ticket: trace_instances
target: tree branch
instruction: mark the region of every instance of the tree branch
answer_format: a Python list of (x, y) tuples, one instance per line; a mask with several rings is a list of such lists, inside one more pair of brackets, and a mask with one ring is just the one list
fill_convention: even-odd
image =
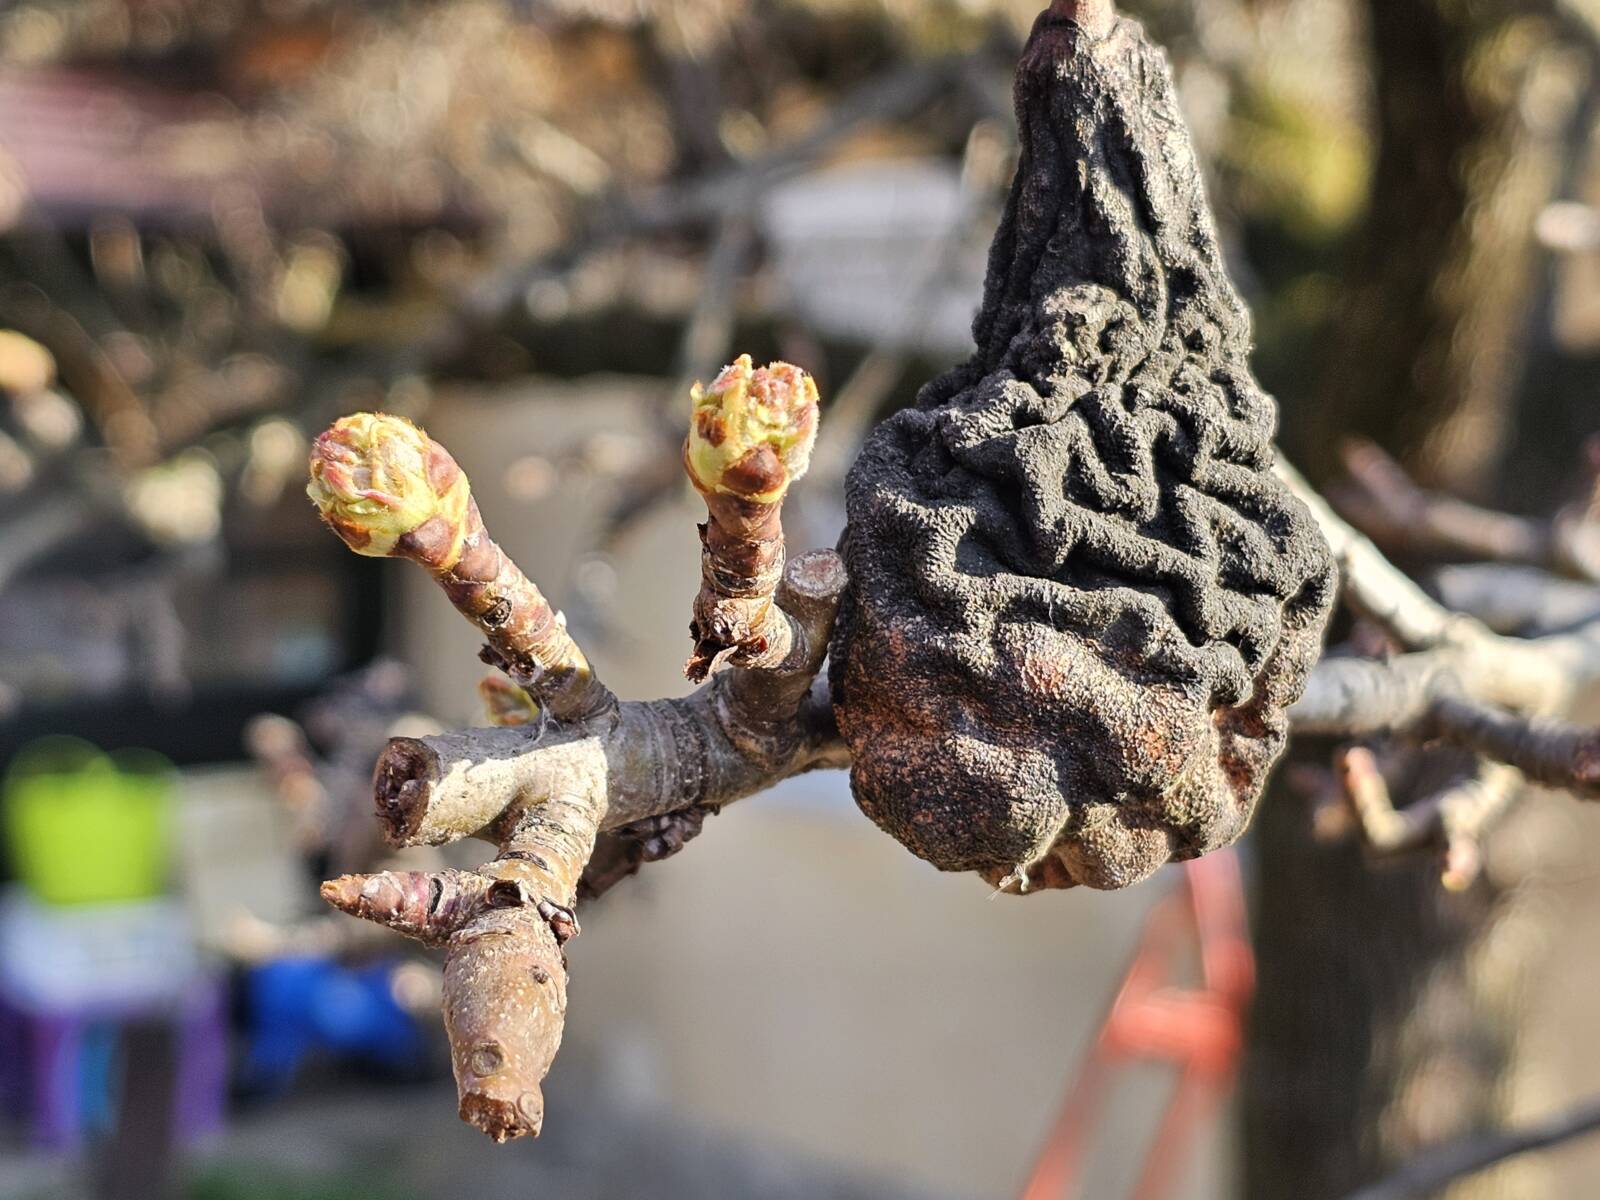
[(1434, 1150), (1411, 1162), (1390, 1178), (1351, 1194), (1348, 1200), (1404, 1200), (1436, 1194), (1454, 1181), (1479, 1172), (1513, 1157), (1554, 1146), (1600, 1129), (1600, 1099), (1593, 1099), (1575, 1108), (1519, 1130), (1483, 1137), (1469, 1137)]
[(566, 789), (530, 797), (515, 821), (502, 824), (499, 857), (477, 870), (346, 876), (323, 885), (323, 898), (341, 910), (379, 923), (425, 943), (446, 946), (444, 1012), (462, 1117), (497, 1141), (540, 1132), (543, 1116), (542, 1082), (560, 1045), (566, 1006), (566, 942), (579, 932), (574, 911), (578, 882), (592, 852), (604, 806), (604, 791), (595, 784), (592, 755), (567, 758), (550, 782)]
[[(1400, 736), (1416, 740), (1444, 737), (1471, 746), (1483, 735), (1481, 723), (1468, 721), (1459, 705), (1486, 707), (1535, 716), (1564, 712), (1578, 694), (1600, 681), (1600, 619), (1567, 633), (1523, 640), (1492, 635), (1486, 629), (1455, 644), (1387, 660), (1329, 657), (1314, 667), (1304, 696), (1289, 711), (1296, 732), (1334, 737)], [(1495, 741), (1481, 743), (1486, 752), (1505, 750), (1510, 744), (1503, 729)], [(1554, 770), (1548, 757), (1536, 773)], [(1520, 753), (1533, 753), (1526, 745)]]
[(1337, 515), (1303, 476), (1279, 453), (1274, 470), (1311, 512), (1328, 543), (1339, 569), (1345, 600), (1359, 613), (1383, 627), (1408, 649), (1427, 649), (1460, 636), (1465, 619), (1443, 607), (1384, 557), (1372, 542)]
[(559, 1046), (565, 1002), (564, 942), (578, 931), (572, 911), (600, 829), (633, 828), (654, 818), (721, 807), (801, 770), (840, 763), (839, 741), (824, 690), (812, 686), (825, 654), (844, 577), (842, 562), (829, 550), (794, 559), (776, 598), (798, 630), (791, 656), (774, 669), (725, 672), (685, 700), (622, 703), (611, 722), (563, 727), (526, 725), (392, 741), (379, 760), (375, 783), (379, 819), (396, 845), (436, 844), (482, 835), (500, 846), (501, 856), (477, 871), (349, 876), (324, 885), (324, 897), (345, 911), (446, 949), (445, 1010), (463, 1117), (497, 1140), (539, 1132), (543, 1104), (538, 1087)]
[(1469, 700), (1531, 714), (1562, 712), (1581, 691), (1600, 680), (1600, 617), (1558, 634), (1526, 639), (1497, 635), (1479, 622), (1445, 608), (1384, 558), (1372, 543), (1336, 514), (1290, 465), (1280, 458), (1277, 471), (1311, 510), (1339, 563), (1345, 600), (1415, 652), (1387, 660), (1327, 657), (1313, 670), (1304, 696), (1289, 712), (1298, 732), (1349, 737), (1386, 733), (1429, 737), (1438, 700)]
[(392, 741), (379, 759), (375, 777), (376, 806), (387, 836), (395, 845), (440, 844), (479, 834), (518, 810), (519, 798), (546, 790), (550, 779), (581, 761), (604, 788), (607, 804), (601, 828), (612, 829), (696, 807), (719, 808), (813, 767), (843, 765), (842, 750), (823, 686), (812, 683), (826, 653), (838, 597), (846, 583), (842, 564), (832, 551), (815, 551), (789, 563), (777, 602), (799, 631), (788, 661), (774, 669), (725, 671), (688, 698), (621, 704), (610, 728), (524, 726), (473, 730)]
[(705, 501), (709, 518), (702, 527), (702, 584), (695, 601), (692, 628), (695, 649), (684, 671), (690, 680), (700, 681), (725, 661), (744, 667), (777, 666), (789, 656), (795, 632), (772, 598), (782, 576), (785, 550), (780, 510), (789, 485), (807, 471), (818, 428), (818, 393), (808, 374), (782, 362), (755, 371), (746, 355), (719, 374), (708, 389), (696, 384), (684, 460), (690, 479)]
[(1535, 783), (1572, 792), (1581, 798), (1600, 799), (1600, 730), (1589, 729), (1550, 717), (1524, 717), (1472, 701), (1443, 697), (1435, 704), (1432, 715), (1434, 737), (1474, 750), (1488, 758), (1512, 766)]
[(1451, 890), (1462, 891), (1476, 879), (1482, 867), (1482, 840), (1511, 807), (1524, 783), (1524, 775), (1515, 767), (1488, 761), (1478, 761), (1472, 773), (1401, 809), (1395, 806), (1377, 756), (1365, 746), (1343, 748), (1335, 758), (1343, 799), (1366, 847), (1377, 857), (1398, 857), (1425, 850), (1441, 850), (1444, 861), (1443, 883)]
[(1419, 743), (1442, 741), (1475, 751), (1484, 761), (1476, 778), (1397, 812), (1367, 750), (1346, 751), (1340, 762), (1344, 790), (1368, 844), (1383, 854), (1444, 842), (1452, 861), (1445, 878), (1458, 883), (1477, 873), (1477, 843), (1489, 824), (1504, 811), (1517, 784), (1524, 778), (1590, 798), (1600, 796), (1600, 731), (1584, 729), (1559, 718), (1582, 692), (1600, 682), (1600, 611), (1564, 631), (1531, 638), (1506, 637), (1437, 603), (1384, 559), (1374, 546), (1330, 509), (1287, 464), (1280, 462), (1280, 473), (1311, 508), (1340, 562), (1346, 599), (1414, 652), (1388, 659), (1329, 657), (1315, 666), (1302, 699), (1289, 710), (1295, 732), (1344, 738), (1396, 737)]
[[(312, 496), (336, 534), (363, 553), (410, 558), (434, 574), (458, 609), (490, 637), (491, 656), (514, 680), (481, 689), (497, 727), (390, 741), (373, 777), (377, 815), (388, 839), (397, 846), (436, 845), (478, 835), (498, 845), (499, 856), (479, 869), (346, 876), (323, 885), (324, 899), (342, 910), (446, 950), (444, 1006), (462, 1117), (498, 1141), (539, 1132), (544, 1109), (540, 1086), (560, 1043), (566, 1003), (565, 942), (579, 932), (573, 906), (630, 874), (641, 861), (671, 854), (696, 832), (704, 815), (799, 771), (845, 761), (825, 688), (818, 680), (847, 576), (834, 551), (816, 551), (791, 560), (763, 601), (773, 616), (749, 623), (750, 631), (782, 626), (784, 637), (732, 648), (756, 664), (723, 672), (687, 699), (617, 704), (536, 589), (487, 536), (461, 473), (443, 449), (406, 423), (364, 415), (344, 420), (320, 440), (313, 461)], [(769, 442), (754, 450), (776, 460), (780, 474), (804, 469)], [(602, 829), (619, 830), (589, 874)], [(782, 489), (740, 503), (771, 504), (775, 513)], [(721, 467), (737, 480), (746, 463), (741, 455)], [(713, 489), (718, 481), (702, 471), (695, 481)]]
[(1399, 463), (1372, 442), (1356, 439), (1346, 443), (1341, 456), (1349, 478), (1330, 495), (1339, 508), (1380, 543), (1393, 549), (1479, 561), (1534, 566), (1587, 582), (1600, 582), (1600, 525), (1589, 497), (1547, 519), (1522, 517), (1486, 509), (1418, 486)]
[(1600, 592), (1592, 585), (1557, 577), (1539, 569), (1495, 564), (1456, 564), (1445, 566), (1434, 572), (1431, 581), (1442, 602), (1452, 609), (1470, 615), (1498, 633), (1530, 637), (1572, 630), (1600, 619)]
[(617, 699), (598, 679), (559, 614), (487, 532), (467, 480), (447, 450), (402, 418), (362, 413), (342, 419), (316, 439), (311, 459), (309, 493), (325, 522), (355, 552), (369, 556), (407, 558), (427, 569), (454, 606), (488, 638), (483, 656), (560, 720), (585, 721), (613, 712)]

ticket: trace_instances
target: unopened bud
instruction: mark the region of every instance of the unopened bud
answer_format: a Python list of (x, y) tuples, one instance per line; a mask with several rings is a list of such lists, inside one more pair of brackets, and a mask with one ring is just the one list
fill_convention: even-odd
[(805, 475), (817, 434), (819, 398), (815, 383), (805, 371), (784, 362), (755, 370), (746, 354), (724, 369), (708, 388), (697, 384), (691, 394), (693, 408), (684, 459), (694, 484), (704, 493), (720, 492), (767, 504), (781, 500), (789, 484)]
[(521, 726), (533, 723), (540, 717), (540, 707), (522, 688), (499, 675), (491, 675), (482, 679), (478, 686), (479, 695), (484, 704), (490, 724), (501, 727)]
[[(423, 558), (433, 569), (447, 569), (460, 560), (471, 493), (467, 478), (447, 452), (407, 419), (383, 414), (361, 413), (343, 418), (318, 437), (312, 449), (307, 492), (327, 524), (354, 552), (373, 557), (389, 557), (398, 553)], [(399, 542), (413, 534), (416, 554)]]

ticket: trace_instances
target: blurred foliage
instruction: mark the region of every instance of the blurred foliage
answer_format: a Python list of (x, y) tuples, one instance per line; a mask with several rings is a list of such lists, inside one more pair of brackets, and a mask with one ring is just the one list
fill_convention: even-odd
[(1370, 141), (1353, 115), (1328, 107), (1313, 95), (1299, 94), (1282, 83), (1255, 73), (1244, 78), (1236, 92), (1220, 166), (1234, 174), (1237, 203), (1254, 218), (1278, 224), (1288, 236), (1311, 243), (1323, 242), (1347, 232), (1363, 210), (1372, 166)]

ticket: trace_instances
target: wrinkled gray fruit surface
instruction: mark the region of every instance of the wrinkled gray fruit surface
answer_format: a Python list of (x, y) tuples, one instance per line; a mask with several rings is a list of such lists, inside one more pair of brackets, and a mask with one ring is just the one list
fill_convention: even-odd
[(1318, 653), (1335, 586), (1329, 551), (1306, 510), (1271, 473), (1276, 408), (1249, 371), (1250, 318), (1225, 272), (1195, 158), (1163, 55), (1124, 17), (1099, 38), (1049, 13), (1037, 23), (1017, 74), (1016, 103), (1024, 153), (994, 248), (972, 357), (875, 430), (849, 477), (845, 556), (852, 579), (833, 647), (831, 679), (839, 723), (853, 753), (852, 788), (863, 811), (917, 854), (946, 870), (971, 870), (1010, 890), (1080, 885), (1115, 889), (1236, 840), (1286, 739), (1285, 709), (1298, 697)]

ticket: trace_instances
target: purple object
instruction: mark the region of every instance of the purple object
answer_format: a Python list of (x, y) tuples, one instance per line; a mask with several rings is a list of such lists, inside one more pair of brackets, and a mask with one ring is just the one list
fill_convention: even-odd
[(170, 1019), (178, 1027), (174, 1125), (179, 1141), (190, 1142), (221, 1127), (225, 1110), (228, 1062), (225, 990), (220, 980), (202, 976), (192, 981), (178, 1005), (47, 1010), (0, 989), (0, 1101), (10, 1113), (28, 1122), (30, 1142), (40, 1150), (65, 1153), (80, 1147), (95, 1097), (84, 1095), (85, 1073), (81, 1068), (86, 1038), (96, 1026), (116, 1026), (133, 1019)]

